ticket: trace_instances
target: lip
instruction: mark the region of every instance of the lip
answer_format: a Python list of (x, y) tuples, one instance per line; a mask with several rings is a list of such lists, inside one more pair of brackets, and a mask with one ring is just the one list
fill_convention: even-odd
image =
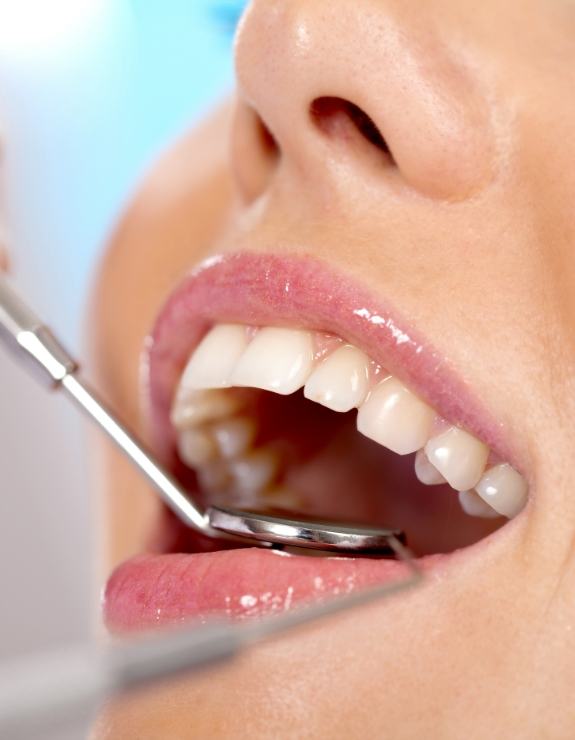
[[(511, 459), (500, 423), (495, 422), (443, 356), (382, 299), (376, 298), (366, 288), (314, 258), (257, 254), (246, 252), (211, 258), (186, 277), (167, 300), (146, 343), (142, 367), (150, 442), (161, 461), (170, 468), (175, 466), (175, 435), (169, 416), (173, 393), (187, 358), (210, 326), (217, 322), (233, 322), (257, 325), (288, 325), (334, 333), (355, 344), (413, 390), (451, 423), (463, 426), (486, 442), (497, 455)], [(139, 556), (119, 566), (108, 581), (104, 596), (104, 618), (112, 631), (140, 628), (214, 614), (249, 616), (287, 608), (314, 597), (401, 577), (405, 566), (394, 561), (345, 558), (280, 557), (260, 549), (248, 548), (205, 553)], [(501, 534), (500, 530), (476, 544), (451, 554), (426, 556), (418, 561), (424, 571), (453, 564), (482, 549)]]

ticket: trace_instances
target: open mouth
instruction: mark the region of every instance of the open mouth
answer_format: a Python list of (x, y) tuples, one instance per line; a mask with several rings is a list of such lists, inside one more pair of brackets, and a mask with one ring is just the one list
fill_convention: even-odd
[[(528, 494), (525, 478), (508, 462), (498, 429), (436, 353), (351, 282), (310, 260), (244, 254), (211, 261), (179, 287), (162, 311), (148, 349), (147, 360), (153, 443), (160, 456), (199, 503), (262, 512), (309, 516), (404, 531), (410, 548), (425, 570), (486, 538), (523, 510)], [(236, 616), (260, 614), (283, 609), (299, 601), (398, 576), (400, 564), (379, 559), (312, 557), (238, 548), (194, 534), (166, 511), (155, 535), (155, 555), (141, 556), (119, 567), (110, 580), (106, 592), (106, 617), (111, 628), (124, 629), (218, 613)]]

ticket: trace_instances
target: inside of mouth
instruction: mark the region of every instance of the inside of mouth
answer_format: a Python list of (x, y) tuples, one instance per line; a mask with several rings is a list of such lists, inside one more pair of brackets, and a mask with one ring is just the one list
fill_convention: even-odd
[[(416, 556), (450, 552), (477, 542), (503, 525), (507, 520), (503, 518), (487, 519), (469, 516), (460, 505), (455, 491), (447, 483), (430, 486), (419, 482), (414, 471), (414, 454), (398, 455), (359, 433), (355, 424), (356, 412), (338, 413), (306, 399), (301, 390), (286, 396), (250, 388), (225, 390), (242, 404), (242, 419), (251, 419), (257, 430), (251, 444), (252, 451), (264, 450), (273, 462), (274, 471), (264, 485), (254, 478), (253, 469), (247, 471), (242, 485), (230, 485), (225, 461), (217, 460), (199, 474), (177, 457), (174, 470), (181, 482), (203, 506), (216, 505), (245, 510), (323, 519), (373, 527), (400, 529), (405, 533), (409, 547)], [(233, 546), (221, 541), (198, 537), (167, 512), (160, 547), (164, 551), (190, 552), (222, 549)]]

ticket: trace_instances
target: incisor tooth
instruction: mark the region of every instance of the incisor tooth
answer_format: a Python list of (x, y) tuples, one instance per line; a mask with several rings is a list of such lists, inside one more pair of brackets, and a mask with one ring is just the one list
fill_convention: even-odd
[(363, 434), (400, 455), (413, 453), (424, 445), (430, 434), (435, 414), (433, 410), (413, 394), (401, 383), (390, 375), (373, 389), (358, 411), (357, 428)]
[(244, 454), (248, 450), (254, 439), (256, 429), (254, 419), (243, 417), (234, 418), (223, 420), (212, 425), (210, 430), (220, 454), (224, 458), (234, 458)]
[(178, 429), (183, 429), (224, 418), (233, 415), (242, 405), (239, 398), (231, 392), (220, 390), (203, 390), (193, 391), (179, 386), (175, 401), (172, 407), (171, 418), (172, 424)]
[(311, 332), (301, 330), (266, 327), (259, 330), (242, 355), (233, 371), (231, 380), (234, 385), (260, 388), (284, 395), (291, 394), (303, 386), (313, 367), (313, 345)]
[(451, 486), (459, 491), (472, 489), (478, 482), (484, 470), (489, 453), (489, 448), (479, 440), (465, 431), (456, 427), (450, 427), (448, 430), (430, 439), (425, 446), (425, 452), (429, 460), (444, 477)]
[(184, 388), (198, 389), (230, 387), (229, 381), (232, 370), (248, 344), (245, 326), (230, 324), (220, 324), (215, 326), (206, 334), (193, 353), (184, 370), (180, 384)]
[(468, 515), (481, 518), (496, 518), (501, 515), (496, 511), (479, 496), (476, 491), (472, 490), (458, 492), (459, 501), (462, 508)]
[(427, 485), (436, 485), (446, 483), (445, 479), (439, 472), (430, 462), (423, 449), (417, 451), (414, 462), (415, 474), (419, 481)]
[(202, 430), (193, 427), (188, 429), (182, 430), (178, 433), (177, 440), (178, 453), (181, 460), (190, 467), (196, 467), (204, 465), (212, 460), (216, 457), (217, 451), (214, 441), (209, 434)]
[(368, 387), (369, 359), (364, 353), (351, 345), (344, 345), (337, 349), (322, 362), (312, 373), (308, 379), (304, 389), (305, 397), (338, 412), (345, 412), (359, 406), (367, 395)]
[(506, 462), (495, 466), (485, 472), (476, 486), (476, 491), (481, 498), (502, 515), (511, 518), (518, 514), (524, 507), (527, 497), (527, 484), (524, 478)]

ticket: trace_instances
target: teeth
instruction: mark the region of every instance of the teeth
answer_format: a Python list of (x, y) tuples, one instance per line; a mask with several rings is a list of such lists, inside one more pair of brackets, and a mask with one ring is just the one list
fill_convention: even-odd
[(425, 452), (429, 460), (444, 477), (451, 486), (459, 491), (472, 489), (478, 482), (484, 470), (489, 453), (488, 447), (476, 438), (463, 430), (456, 427), (452, 427), (446, 431), (430, 439), (425, 446)]
[(501, 515), (487, 503), (474, 490), (460, 491), (458, 494), (459, 501), (462, 508), (468, 515), (481, 518), (496, 518)]
[(241, 404), (239, 399), (232, 393), (220, 390), (212, 390), (194, 391), (180, 386), (177, 392), (175, 402), (172, 408), (171, 419), (173, 425), (178, 429), (184, 429), (231, 416), (240, 408)]
[(248, 344), (248, 340), (245, 326), (229, 324), (221, 324), (212, 328), (199, 344), (190, 359), (183, 373), (180, 385), (185, 389), (199, 389), (225, 387), (229, 387), (231, 373)]
[(229, 459), (238, 457), (246, 453), (254, 440), (256, 429), (255, 423), (253, 419), (242, 417), (238, 417), (221, 421), (211, 426), (211, 432), (219, 453), (221, 457)]
[(419, 481), (427, 485), (434, 485), (446, 483), (445, 479), (431, 463), (423, 450), (418, 450), (416, 454), (414, 464), (416, 476)]
[(233, 385), (259, 388), (284, 395), (291, 394), (303, 386), (311, 371), (314, 364), (312, 334), (306, 331), (281, 328), (264, 328), (259, 330), (239, 360), (232, 374)]
[[(447, 483), (459, 492), (459, 501), (464, 511), (475, 517), (515, 516), (526, 504), (527, 482), (509, 465), (504, 463), (485, 470), (490, 451), (485, 444), (467, 432), (454, 426), (432, 437), (436, 412), (357, 348), (334, 337), (331, 344), (325, 344), (325, 336), (302, 330), (268, 327), (257, 329), (234, 324), (222, 324), (212, 328), (199, 344), (185, 367), (173, 403), (171, 419), (178, 432), (177, 446), (180, 459), (190, 467), (195, 468), (201, 485), (214, 498), (251, 502), (255, 506), (277, 506), (296, 509), (300, 502), (295, 492), (276, 487), (280, 462), (277, 453), (268, 448), (254, 448), (257, 429), (254, 419), (236, 415), (248, 402), (244, 391), (232, 390), (232, 386), (251, 387), (288, 395), (304, 387), (305, 397), (338, 412), (346, 412), (358, 407), (357, 424), (358, 431), (401, 456), (416, 452), (414, 465), (417, 478), (427, 486)], [(323, 360), (314, 356), (315, 349), (335, 345), (336, 349)]]
[(193, 428), (182, 430), (178, 435), (178, 453), (181, 460), (190, 467), (197, 467), (205, 464), (213, 460), (217, 453), (215, 442), (207, 432)]
[(523, 508), (526, 502), (527, 494), (527, 484), (524, 478), (513, 468), (507, 463), (497, 465), (486, 471), (476, 486), (476, 491), (481, 498), (500, 514), (511, 518), (517, 515)]
[(197, 472), (198, 480), (202, 489), (213, 493), (217, 493), (228, 487), (230, 482), (230, 477), (227, 468), (218, 461), (206, 465), (200, 466)]
[(359, 406), (365, 398), (368, 391), (369, 369), (369, 358), (361, 351), (350, 345), (344, 345), (327, 357), (312, 373), (308, 379), (304, 389), (305, 397), (338, 412), (346, 412)]
[(357, 421), (358, 431), (400, 455), (412, 453), (424, 446), (430, 434), (435, 414), (433, 410), (414, 395), (395, 378), (389, 376), (374, 388), (359, 410)]
[(264, 449), (254, 450), (248, 455), (230, 462), (228, 469), (234, 483), (235, 490), (246, 491), (261, 491), (267, 488), (274, 480), (278, 471), (279, 463), (278, 456), (271, 451)]

